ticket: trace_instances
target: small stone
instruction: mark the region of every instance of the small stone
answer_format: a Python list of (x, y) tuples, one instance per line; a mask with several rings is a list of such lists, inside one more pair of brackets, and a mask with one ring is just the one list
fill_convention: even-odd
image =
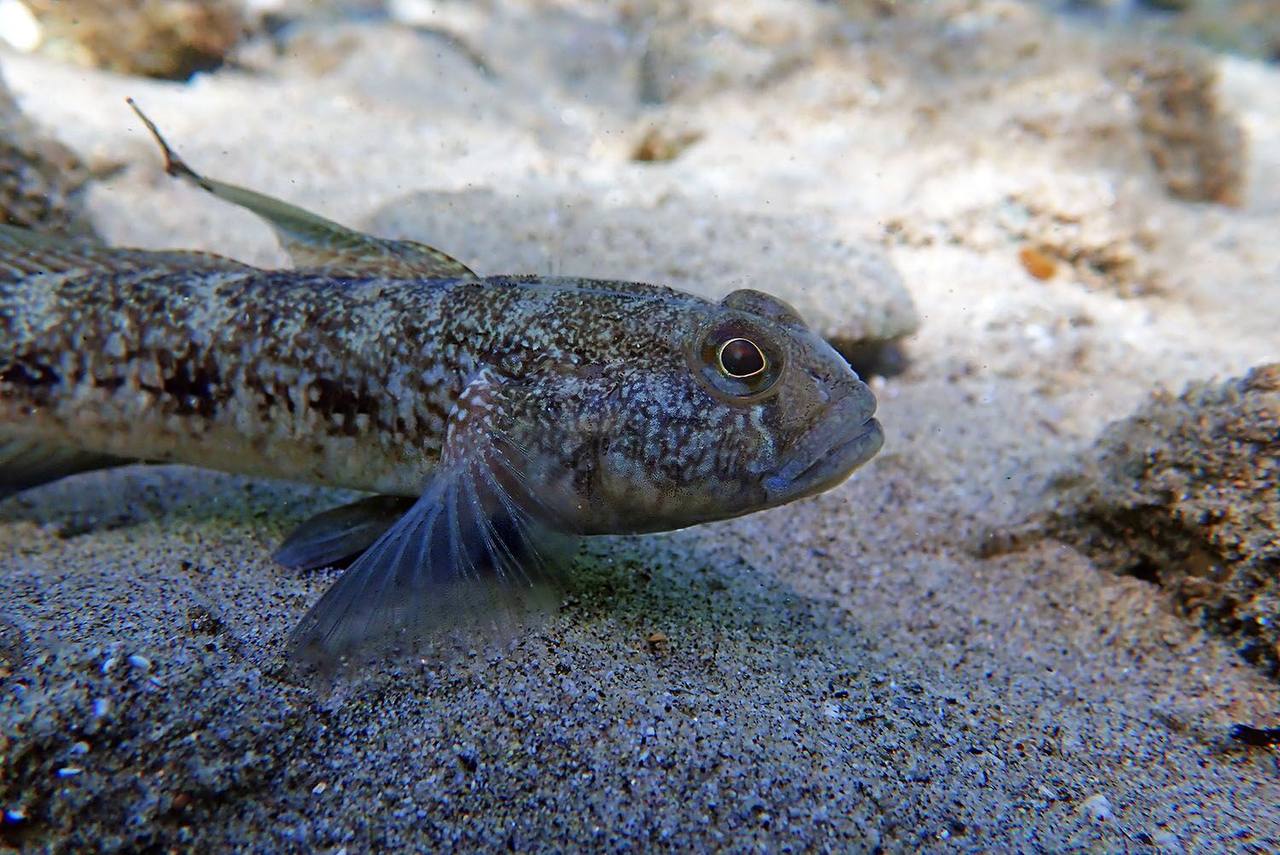
[(56, 773), (57, 777), (62, 778), (69, 778), (79, 776), (83, 771), (80, 767), (66, 766), (58, 769)]
[(135, 654), (128, 657), (129, 665), (144, 671), (149, 671), (152, 664), (150, 660), (146, 657), (138, 654)]
[(136, 74), (183, 81), (193, 74), (218, 67), (247, 29), (243, 9), (231, 0), (203, 0), (199, 2), (171, 2), (167, 0), (118, 0), (106, 4), (98, 0), (25, 0), (43, 35), (37, 49), (60, 59), (126, 74)]
[(1088, 797), (1081, 803), (1080, 810), (1095, 821), (1107, 821), (1114, 818), (1111, 804), (1104, 794), (1095, 794)]
[(28, 7), (19, 0), (0, 0), (0, 38), (15, 49), (24, 52), (30, 52), (38, 48), (43, 40), (43, 34), (39, 23)]
[(673, 160), (703, 137), (702, 131), (693, 130), (679, 130), (655, 126), (648, 129), (632, 154), (632, 158), (639, 162), (663, 162)]
[(1034, 278), (1041, 281), (1047, 280), (1055, 276), (1057, 265), (1053, 258), (1040, 249), (1028, 246), (1023, 248), (1019, 252), (1019, 259), (1026, 272)]

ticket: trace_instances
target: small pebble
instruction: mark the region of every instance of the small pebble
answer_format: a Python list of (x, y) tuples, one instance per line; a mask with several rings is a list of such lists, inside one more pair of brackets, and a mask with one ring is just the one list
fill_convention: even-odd
[(660, 162), (673, 160), (685, 150), (699, 141), (703, 136), (702, 132), (694, 130), (677, 130), (653, 127), (648, 130), (633, 152), (632, 156), (634, 160), (642, 162)]
[(129, 664), (141, 670), (148, 671), (151, 667), (151, 661), (144, 656), (135, 654), (128, 657)]
[(1114, 818), (1110, 801), (1102, 794), (1095, 794), (1086, 798), (1081, 805), (1081, 811), (1085, 813), (1091, 818), (1098, 821), (1106, 821)]
[(102, 718), (109, 714), (111, 707), (111, 703), (109, 699), (105, 698), (98, 698), (93, 701), (92, 710), (94, 718)]
[(69, 767), (63, 767), (57, 770), (56, 775), (60, 778), (68, 778), (80, 775), (84, 771), (78, 767), (67, 766)]
[(1019, 260), (1027, 273), (1037, 280), (1043, 281), (1052, 278), (1056, 272), (1057, 265), (1053, 258), (1041, 250), (1031, 247), (1024, 247), (1018, 254)]
[(44, 39), (42, 28), (38, 20), (29, 8), (19, 0), (0, 0), (0, 39), (8, 43), (12, 48), (25, 53), (34, 51), (39, 47)]

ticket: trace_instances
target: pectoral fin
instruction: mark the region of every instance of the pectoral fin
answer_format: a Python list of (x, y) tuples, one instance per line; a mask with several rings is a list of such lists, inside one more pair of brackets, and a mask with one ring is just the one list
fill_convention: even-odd
[(362, 554), (306, 615), (292, 634), (291, 647), (301, 657), (327, 665), (358, 653), (365, 658), (399, 650), (414, 652), (456, 630), (465, 634), (507, 627), (550, 600), (559, 568), (572, 539), (552, 527), (532, 506), (509, 491), (492, 471), (478, 463), (436, 472), (422, 495), (401, 518)]
[(348, 228), (282, 201), (248, 189), (207, 178), (194, 171), (172, 150), (151, 120), (145, 116), (131, 98), (127, 100), (162, 149), (167, 174), (187, 180), (217, 197), (255, 213), (270, 225), (297, 268), (318, 270), (341, 275), (377, 275), (395, 278), (475, 278), (475, 274), (461, 262), (435, 248), (411, 241), (376, 238)]
[(85, 452), (60, 446), (43, 444), (38, 441), (24, 438), (7, 438), (0, 434), (0, 500), (19, 492), (81, 472), (129, 464), (136, 461), (105, 455)]
[(414, 499), (393, 496), (373, 496), (319, 514), (307, 520), (290, 534), (274, 555), (275, 560), (291, 569), (306, 570), (338, 564), (366, 550), (412, 507)]

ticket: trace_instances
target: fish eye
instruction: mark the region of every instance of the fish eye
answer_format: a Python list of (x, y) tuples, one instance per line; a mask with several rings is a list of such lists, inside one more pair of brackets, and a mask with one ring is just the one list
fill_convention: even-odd
[(763, 373), (767, 369), (768, 361), (760, 347), (748, 338), (736, 337), (726, 341), (719, 346), (717, 353), (718, 366), (727, 376), (737, 379), (747, 379)]
[(704, 383), (722, 399), (744, 403), (757, 401), (768, 394), (782, 374), (783, 351), (770, 332), (759, 324), (744, 318), (730, 318), (703, 329), (696, 339), (698, 343), (689, 353), (691, 366)]

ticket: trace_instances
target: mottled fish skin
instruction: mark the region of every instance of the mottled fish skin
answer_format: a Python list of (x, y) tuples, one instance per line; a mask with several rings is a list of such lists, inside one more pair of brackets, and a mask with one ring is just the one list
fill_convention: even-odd
[[(541, 365), (559, 371), (605, 359), (625, 358), (632, 348), (653, 351), (686, 300), (672, 291), (606, 283), (509, 278), (455, 281), (354, 280), (281, 271), (178, 271), (160, 267), (135, 273), (53, 274), (0, 282), (0, 421), (21, 433), (122, 457), (171, 462), (397, 495), (416, 495), (439, 459), (446, 420), (467, 381), (484, 365), (500, 366), (506, 376), (527, 377)], [(639, 333), (626, 328), (666, 317), (666, 323)], [(603, 322), (586, 327), (568, 319), (596, 315)]]
[[(84, 469), (130, 460), (177, 463), (420, 499), (393, 525), (398, 503), (369, 503), (368, 526), (359, 507), (339, 519), (363, 549), (374, 532), (391, 526), (312, 612), (299, 631), (305, 642), (335, 651), (382, 631), (402, 631), (449, 580), (531, 581), (544, 532), (633, 533), (676, 528), (776, 506), (831, 487), (876, 453), (882, 441), (873, 396), (842, 359), (783, 303), (758, 291), (735, 291), (718, 304), (657, 285), (560, 277), (478, 276), (437, 249), (361, 235), (280, 202), (196, 175), (162, 143), (169, 171), (260, 214), (275, 226), (300, 269), (266, 271), (208, 254), (114, 249), (65, 244), (0, 228), (0, 480), (33, 443), (51, 449), (49, 460), (73, 459)], [(40, 481), (29, 467), (9, 477), (20, 488)]]

